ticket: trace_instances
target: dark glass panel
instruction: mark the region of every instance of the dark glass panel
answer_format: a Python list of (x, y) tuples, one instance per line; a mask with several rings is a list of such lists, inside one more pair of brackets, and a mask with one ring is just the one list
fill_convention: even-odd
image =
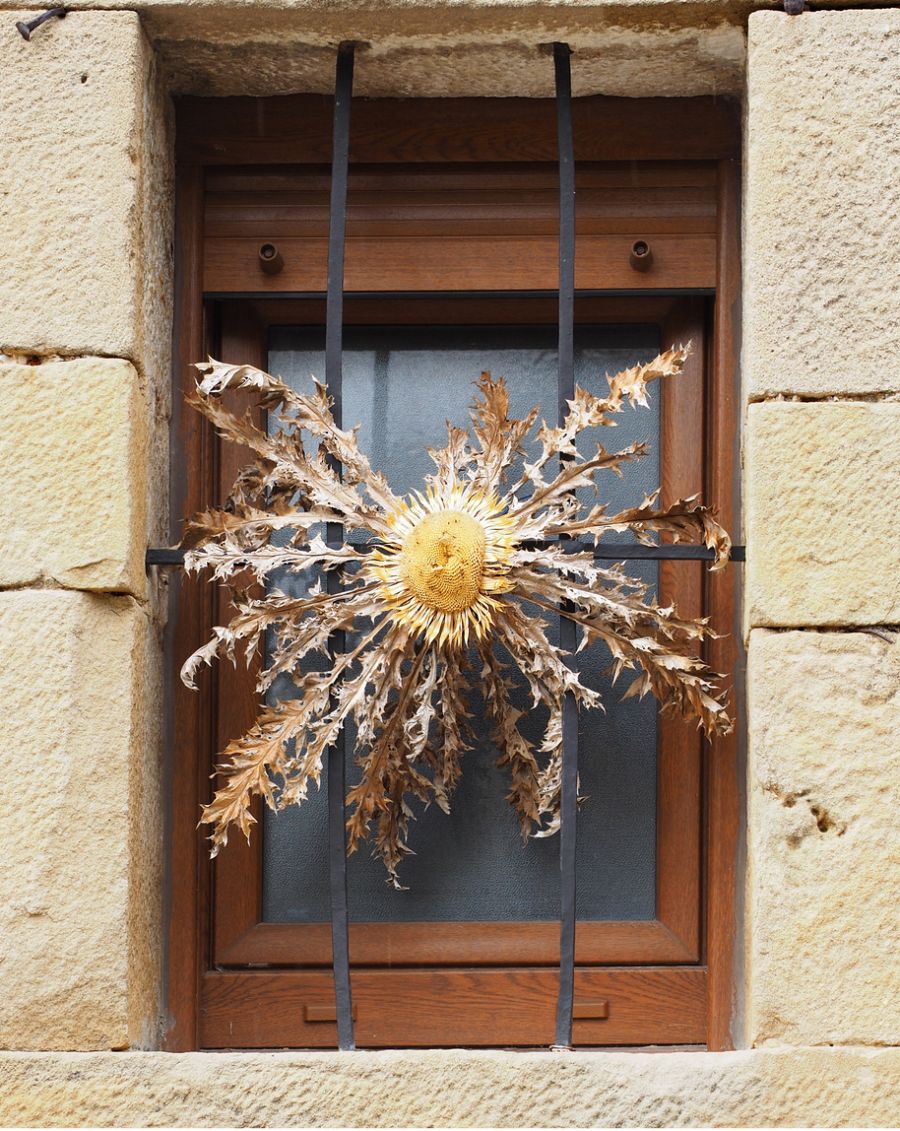
[[(556, 327), (351, 327), (345, 330), (343, 426), (360, 425), (360, 443), (399, 495), (419, 487), (433, 466), (425, 449), (443, 445), (446, 420), (465, 425), (475, 382), (483, 369), (507, 378), (515, 416), (540, 403), (543, 417), (552, 422), (556, 413)], [(495, 767), (496, 751), (486, 737), (481, 747), (465, 756), (463, 777), (448, 817), (435, 806), (419, 812), (410, 834), (415, 854), (401, 866), (401, 879), (411, 890), (398, 893), (385, 884), (383, 865), (363, 850), (349, 860), (350, 915), (356, 921), (549, 920), (558, 916), (558, 843), (555, 837), (521, 844), (516, 819), (505, 799), (506, 775)], [(588, 797), (579, 816), (578, 915), (583, 920), (649, 919), (655, 915), (656, 708), (651, 700), (619, 702), (627, 680), (611, 689), (604, 671), (610, 659), (603, 648), (593, 646), (578, 657), (586, 681), (600, 689), (608, 710), (581, 717), (581, 792)], [(328, 919), (325, 785), (301, 807), (276, 815), (266, 812), (264, 828), (264, 917), (271, 921), (319, 922)], [(608, 472), (602, 477), (600, 498), (614, 511), (639, 502), (659, 484), (659, 397), (653, 396), (650, 410), (625, 410), (616, 429), (600, 429), (583, 441), (622, 449), (634, 440), (648, 440), (651, 454), (626, 468), (623, 480)], [(653, 357), (660, 347), (656, 326), (581, 326), (576, 331), (576, 381), (599, 392), (606, 392), (605, 374)], [(279, 328), (270, 337), (269, 369), (302, 391), (309, 387), (310, 375), (323, 376), (324, 334), (314, 328)], [(657, 578), (654, 563), (631, 563), (629, 571), (651, 583)], [(544, 714), (529, 711), (522, 727), (539, 739)], [(348, 780), (359, 773), (348, 754)], [(297, 589), (304, 579), (293, 578), (289, 588)], [(523, 709), (529, 697), (520, 690)]]

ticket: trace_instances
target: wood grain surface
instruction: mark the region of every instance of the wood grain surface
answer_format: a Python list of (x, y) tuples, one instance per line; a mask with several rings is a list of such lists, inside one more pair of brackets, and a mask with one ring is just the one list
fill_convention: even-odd
[[(357, 1010), (356, 1039), (358, 1047), (486, 1046), (546, 1046), (553, 1041), (557, 972), (528, 969), (486, 970), (424, 970), (409, 972), (355, 970), (352, 976), (353, 996)], [(333, 1023), (305, 1021), (306, 1005), (333, 1005), (333, 985), (330, 973), (286, 971), (211, 972), (205, 975), (201, 1027), (202, 1048), (335, 1047), (337, 1030)], [(666, 1043), (677, 1044), (703, 1042), (706, 1030), (706, 975), (704, 969), (576, 970), (575, 999), (579, 1006), (600, 1000), (608, 1002), (606, 1018), (576, 1020), (573, 1043), (583, 1045)]]

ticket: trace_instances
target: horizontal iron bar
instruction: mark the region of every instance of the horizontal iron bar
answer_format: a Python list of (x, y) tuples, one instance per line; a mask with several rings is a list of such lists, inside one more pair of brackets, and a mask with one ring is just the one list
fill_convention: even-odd
[[(608, 544), (604, 546), (595, 547), (593, 552), (595, 559), (610, 561), (639, 560), (713, 560), (715, 556), (714, 551), (704, 546), (688, 545), (675, 545), (653, 546), (635, 545), (626, 547)], [(735, 562), (745, 562), (745, 547), (741, 545), (733, 545), (728, 559)]]
[(184, 551), (177, 548), (148, 548), (145, 557), (145, 563), (147, 567), (152, 566), (178, 566), (184, 563)]
[[(607, 545), (593, 548), (576, 540), (560, 544), (569, 552), (593, 549), (594, 559), (610, 561), (651, 560), (713, 560), (714, 552), (706, 547), (691, 545), (646, 546), (642, 545)], [(149, 548), (146, 552), (146, 566), (180, 566), (184, 560), (184, 552), (177, 548)], [(746, 559), (744, 545), (735, 545), (731, 547), (730, 561), (743, 563)], [(361, 551), (367, 548), (363, 545), (357, 545)], [(335, 544), (342, 547), (345, 543), (341, 542)]]

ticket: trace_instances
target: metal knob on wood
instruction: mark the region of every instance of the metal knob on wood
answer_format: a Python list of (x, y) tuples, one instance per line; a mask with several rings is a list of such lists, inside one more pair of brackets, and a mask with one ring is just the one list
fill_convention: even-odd
[(653, 257), (652, 251), (649, 244), (643, 240), (638, 240), (633, 243), (629, 256), (629, 261), (632, 268), (639, 271), (647, 271), (650, 267), (652, 263)]
[(270, 275), (274, 275), (279, 273), (283, 270), (284, 264), (283, 258), (276, 245), (272, 243), (264, 243), (259, 247), (258, 258), (260, 267), (263, 272)]

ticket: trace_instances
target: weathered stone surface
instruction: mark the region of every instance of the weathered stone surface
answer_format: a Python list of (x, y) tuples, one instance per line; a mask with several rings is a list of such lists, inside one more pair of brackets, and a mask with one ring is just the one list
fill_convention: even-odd
[(137, 328), (139, 353), (134, 359), (142, 376), (148, 401), (150, 489), (148, 500), (148, 530), (152, 544), (169, 544), (168, 478), (169, 474), (169, 420), (172, 404), (171, 350), (174, 284), (173, 269), (174, 215), (174, 116), (166, 76), (154, 48), (142, 37), (143, 98), (141, 143), (135, 154), (139, 172), (140, 211), (136, 237), (141, 251), (136, 262), (140, 315)]
[(900, 10), (807, 13), (798, 19), (775, 13), (755, 13), (749, 20), (745, 153), (744, 268), (744, 375), (750, 397), (789, 392), (814, 397), (845, 393), (863, 394), (900, 390), (900, 375), (891, 360), (900, 349), (900, 322), (896, 310), (900, 273), (896, 257), (885, 252), (900, 240)]
[(900, 571), (897, 566), (900, 543), (896, 516), (900, 511), (900, 403), (769, 402), (750, 405), (745, 439), (747, 539), (747, 607), (750, 626), (828, 626), (900, 623)]
[(547, 13), (522, 9), (515, 13), (467, 6), (448, 20), (449, 8), (410, 21), (389, 5), (364, 13), (319, 12), (315, 21), (282, 20), (283, 31), (276, 39), (256, 26), (228, 33), (217, 26), (207, 36), (168, 24), (159, 30), (158, 49), (176, 90), (207, 95), (278, 95), (302, 90), (330, 94), (334, 81), (334, 43), (346, 37), (371, 44), (360, 58), (354, 90), (366, 97), (553, 97), (553, 67), (540, 45), (562, 38), (573, 46), (573, 93), (577, 96), (593, 94), (627, 97), (661, 97), (739, 94), (743, 79), (745, 47), (744, 30), (731, 26), (696, 27), (603, 25), (582, 9), (557, 8), (548, 24)]
[(550, 96), (554, 76), (550, 59), (539, 53), (539, 45), (563, 38), (576, 50), (573, 78), (575, 94), (599, 93), (632, 96), (740, 93), (745, 53), (743, 22), (752, 4), (710, 0), (587, 0), (583, 3), (520, 0), (413, 3), (336, 2), (324, 5), (318, 0), (278, 0), (266, 4), (265, 22), (251, 6), (224, 7), (219, 3), (139, 2), (135, 5), (178, 91), (214, 95), (272, 95), (301, 90), (331, 92), (334, 79), (334, 44), (345, 38), (370, 44), (357, 70), (356, 91), (365, 96)]
[(897, 827), (896, 802), (900, 787), (900, 634), (781, 632), (758, 630), (751, 632), (748, 664), (749, 762), (748, 996), (748, 1019), (751, 1041), (797, 1044), (900, 1043), (900, 966), (897, 962), (897, 893), (900, 880), (900, 834)]
[(160, 710), (157, 646), (144, 611), (131, 599), (51, 590), (0, 592), (0, 794), (4, 801), (0, 883), (0, 1047), (26, 1049), (105, 1049), (152, 1043), (156, 1024), (159, 969), (160, 835), (156, 723)]
[(146, 588), (144, 558), (147, 534), (148, 424), (146, 403), (134, 366), (122, 360), (90, 358), (35, 365), (0, 364), (0, 403), (5, 427), (0, 432), (0, 464), (3, 468), (4, 489), (0, 496), (0, 587), (47, 583), (87, 590), (107, 590), (142, 595)]
[[(154, 52), (133, 12), (78, 12), (42, 28), (27, 44), (13, 29), (14, 22), (35, 13), (16, 9), (7, 14), (9, 32), (0, 43), (0, 147), (5, 156), (4, 188), (0, 198), (0, 245), (6, 267), (0, 274), (0, 355), (103, 355), (124, 357), (134, 362), (145, 386), (153, 468), (166, 481), (172, 299), (173, 154), (170, 99)], [(150, 501), (150, 523), (155, 542), (168, 538), (165, 492), (155, 491)]]
[[(586, 11), (594, 23), (618, 23), (625, 26), (655, 24), (677, 27), (690, 26), (713, 26), (721, 23), (744, 24), (751, 13), (767, 7), (783, 12), (783, 0), (580, 0), (578, 8)], [(492, 16), (508, 25), (516, 18), (561, 18), (571, 6), (570, 0), (391, 0), (390, 7), (414, 24), (443, 17), (448, 21), (461, 22), (473, 15)], [(242, 20), (234, 10), (222, 9), (220, 0), (135, 0), (134, 9), (150, 20), (172, 23), (179, 19), (208, 20), (210, 27), (215, 27), (217, 11), (228, 28)], [(321, 0), (267, 0), (266, 6), (280, 19), (290, 16), (300, 19), (365, 17), (385, 7), (379, 0), (331, 0), (324, 12)], [(68, 10), (93, 10), (114, 9), (116, 0), (72, 0)], [(871, 0), (820, 0), (817, 9), (871, 7)], [(15, 0), (0, 0), (0, 9), (15, 6)]]
[(135, 358), (139, 352), (140, 288), (139, 183), (144, 71), (140, 22), (134, 13), (81, 13), (43, 30), (29, 43), (13, 32), (13, 22), (34, 14), (18, 10), (8, 16), (11, 34), (3, 36), (0, 51), (0, 147), (5, 155), (4, 206), (0, 223), (0, 243), (9, 266), (0, 275), (0, 350), (110, 354)]
[(891, 1126), (896, 1118), (896, 1097), (900, 1082), (900, 1050), (841, 1049), (757, 1050), (737, 1053), (543, 1052), (493, 1052), (450, 1050), (336, 1053), (206, 1054), (8, 1054), (0, 1057), (0, 1120), (8, 1126), (288, 1126), (301, 1127), (642, 1126)]
[[(157, 483), (166, 483), (172, 300), (173, 156), (170, 101), (160, 67), (134, 12), (77, 12), (40, 30), (28, 44), (12, 30), (15, 20), (35, 14), (14, 9), (7, 16), (10, 33), (0, 41), (0, 146), (5, 156), (4, 188), (0, 198), (0, 245), (6, 267), (0, 274), (0, 353), (40, 356), (94, 354), (126, 357), (136, 365), (145, 391), (151, 466)], [(148, 519), (154, 542), (169, 541), (166, 492), (156, 489), (149, 497)]]

